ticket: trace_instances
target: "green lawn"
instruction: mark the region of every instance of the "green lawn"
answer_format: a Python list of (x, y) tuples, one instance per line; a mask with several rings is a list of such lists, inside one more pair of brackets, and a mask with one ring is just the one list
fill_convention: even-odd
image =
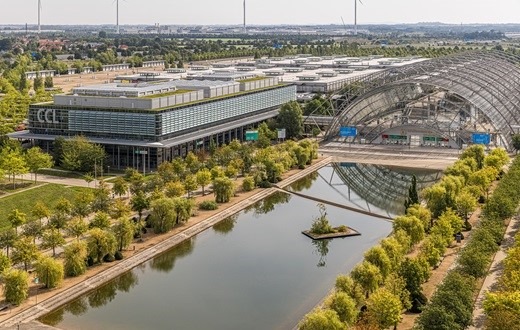
[(80, 192), (89, 190), (89, 188), (75, 187), (69, 187), (57, 184), (49, 184), (1, 198), (0, 199), (0, 230), (10, 227), (10, 225), (6, 218), (11, 210), (17, 208), (26, 214), (29, 221), (36, 218), (31, 215), (32, 206), (38, 201), (42, 201), (52, 210), (58, 199), (61, 197), (71, 200)]

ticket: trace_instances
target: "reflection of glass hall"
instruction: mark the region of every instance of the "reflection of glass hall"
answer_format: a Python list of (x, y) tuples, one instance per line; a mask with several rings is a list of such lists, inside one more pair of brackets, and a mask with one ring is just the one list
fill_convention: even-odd
[[(381, 210), (387, 210), (387, 215), (391, 217), (396, 214), (401, 214), (404, 210), (404, 201), (407, 196), (412, 180), (412, 176), (415, 175), (417, 180), (417, 188), (419, 191), (434, 183), (439, 180), (442, 175), (440, 171), (423, 170), (356, 163), (332, 163), (333, 174), (331, 178), (327, 178), (330, 185), (342, 192), (342, 195), (356, 206), (365, 211), (374, 212), (373, 207), (377, 208)], [(347, 186), (347, 194), (344, 194), (340, 186)], [(351, 191), (361, 198), (357, 201)]]
[(340, 127), (353, 126), (357, 127), (359, 133), (356, 139), (372, 143), (394, 144), (439, 147), (458, 147), (475, 142), (472, 138), (475, 133), (489, 134), (491, 138), (490, 143), (512, 150), (512, 135), (517, 132), (520, 124), (520, 69), (518, 65), (520, 57), (499, 51), (472, 51), (398, 67), (376, 73), (364, 79), (361, 90), (346, 98), (353, 100), (336, 117), (327, 134), (327, 139), (336, 139), (339, 135)]
[[(238, 83), (220, 83), (225, 84), (236, 84), (237, 88), (230, 93), (212, 98), (204, 98), (203, 92), (178, 90), (157, 96), (133, 98), (123, 96), (113, 97), (105, 97), (89, 95), (76, 95), (61, 96), (58, 102), (39, 104), (30, 106), (28, 131), (13, 133), (11, 137), (27, 140), (33, 140), (47, 150), (52, 149), (52, 141), (58, 137), (70, 137), (81, 135), (96, 143), (102, 144), (110, 157), (109, 167), (122, 169), (128, 167), (155, 168), (163, 161), (184, 155), (189, 151), (209, 146), (210, 139), (219, 144), (226, 143), (234, 139), (243, 139), (246, 130), (265, 120), (276, 116), (281, 105), (296, 98), (296, 90), (294, 85), (276, 85), (257, 90), (238, 92)], [(163, 106), (166, 102), (174, 106)], [(184, 98), (179, 101), (179, 94)]]

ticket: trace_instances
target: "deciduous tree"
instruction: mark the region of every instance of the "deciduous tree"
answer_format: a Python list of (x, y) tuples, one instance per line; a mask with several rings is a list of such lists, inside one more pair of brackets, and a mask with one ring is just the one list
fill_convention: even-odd
[(29, 276), (27, 272), (19, 269), (10, 268), (3, 272), (2, 278), (4, 285), (4, 291), (5, 301), (14, 305), (19, 305), (27, 299), (29, 291)]
[(64, 268), (63, 263), (52, 258), (47, 256), (42, 255), (38, 259), (36, 266), (36, 272), (39, 280), (43, 283), (45, 288), (54, 288), (58, 286), (62, 283), (64, 276)]

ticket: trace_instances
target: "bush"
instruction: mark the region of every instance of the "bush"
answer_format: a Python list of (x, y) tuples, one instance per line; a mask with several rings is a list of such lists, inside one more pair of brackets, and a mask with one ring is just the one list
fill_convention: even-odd
[(121, 260), (123, 259), (123, 255), (120, 251), (116, 251), (114, 255), (115, 260)]
[(103, 257), (103, 261), (106, 262), (114, 262), (116, 260), (114, 256), (110, 253), (108, 254), (107, 254)]
[(255, 187), (255, 182), (253, 177), (252, 176), (248, 176), (244, 178), (242, 185), (243, 190), (246, 192), (252, 191)]
[(217, 203), (214, 201), (204, 201), (199, 204), (199, 209), (202, 210), (214, 210), (218, 209), (218, 203)]

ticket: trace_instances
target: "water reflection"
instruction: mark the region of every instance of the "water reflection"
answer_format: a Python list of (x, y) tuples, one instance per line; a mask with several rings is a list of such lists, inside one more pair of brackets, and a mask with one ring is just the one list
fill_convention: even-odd
[(220, 234), (226, 235), (232, 231), (235, 225), (238, 218), (238, 214), (235, 214), (219, 222), (212, 227), (214, 231)]
[(397, 214), (404, 212), (404, 201), (408, 192), (414, 174), (417, 179), (417, 187), (419, 191), (439, 180), (442, 173), (437, 170), (406, 168), (378, 165), (349, 163), (334, 163), (295, 183), (288, 187), (288, 190), (302, 193), (307, 195), (348, 205), (359, 209), (392, 217)]
[(255, 216), (266, 214), (272, 212), (275, 208), (276, 205), (281, 204), (285, 204), (289, 202), (291, 198), (291, 195), (283, 192), (277, 192), (259, 201), (245, 209), (245, 213), (248, 213), (252, 211)]
[(152, 261), (150, 265), (151, 269), (162, 272), (168, 273), (174, 268), (175, 262), (178, 257), (183, 257), (187, 256), (193, 252), (194, 247), (195, 237), (193, 237), (178, 244), (175, 248), (152, 259)]
[(319, 260), (317, 266), (318, 267), (324, 267), (326, 264), (326, 257), (329, 252), (329, 244), (331, 240), (332, 239), (324, 239), (322, 240), (312, 240), (312, 243), (315, 248), (314, 253), (318, 255), (319, 256)]
[(118, 291), (127, 292), (132, 288), (138, 284), (138, 278), (136, 274), (130, 271), (101, 287), (95, 290), (88, 295), (80, 298), (66, 305), (65, 307), (46, 315), (39, 320), (43, 323), (52, 326), (58, 326), (63, 320), (65, 312), (67, 312), (75, 316), (79, 316), (85, 314), (91, 308), (97, 308), (106, 305), (116, 297)]

